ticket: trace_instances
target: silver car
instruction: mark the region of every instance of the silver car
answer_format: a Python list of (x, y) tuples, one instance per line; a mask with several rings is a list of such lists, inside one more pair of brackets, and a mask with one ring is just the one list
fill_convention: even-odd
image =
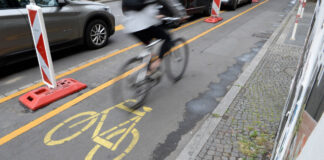
[[(67, 46), (84, 44), (91, 49), (103, 47), (107, 44), (108, 39), (115, 31), (115, 19), (109, 7), (99, 3), (85, 1), (71, 0), (35, 0), (36, 4), (41, 7), (44, 14), (45, 23), (49, 41), (52, 50), (58, 49)], [(22, 60), (29, 57), (29, 55), (35, 56), (37, 54), (20, 54), (29, 51), (33, 51), (34, 47), (32, 39), (31, 31), (28, 20), (26, 5), (29, 4), (29, 0), (0, 0), (0, 66), (10, 63), (13, 60)], [(20, 58), (11, 58), (14, 56)]]
[(231, 10), (235, 10), (236, 9), (238, 5), (245, 3), (249, 3), (248, 4), (252, 3), (252, 0), (221, 0), (222, 5), (228, 6)]

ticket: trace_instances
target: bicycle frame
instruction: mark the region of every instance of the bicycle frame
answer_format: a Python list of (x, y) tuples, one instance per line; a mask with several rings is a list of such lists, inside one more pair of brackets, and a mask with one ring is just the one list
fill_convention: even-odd
[[(152, 42), (146, 46), (144, 51), (140, 53), (141, 54), (137, 57), (141, 59), (142, 59), (142, 64), (146, 64), (149, 65), (152, 57), (152, 48), (162, 40), (159, 39), (157, 40), (156, 40)], [(140, 72), (137, 77), (136, 79), (136, 83), (140, 82), (144, 80), (146, 76), (148, 68), (147, 67), (143, 67), (140, 71)]]

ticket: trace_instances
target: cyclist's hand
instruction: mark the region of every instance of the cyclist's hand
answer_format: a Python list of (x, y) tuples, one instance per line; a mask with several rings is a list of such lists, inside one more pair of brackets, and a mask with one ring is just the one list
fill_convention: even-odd
[(161, 19), (165, 17), (164, 15), (157, 15), (156, 18)]

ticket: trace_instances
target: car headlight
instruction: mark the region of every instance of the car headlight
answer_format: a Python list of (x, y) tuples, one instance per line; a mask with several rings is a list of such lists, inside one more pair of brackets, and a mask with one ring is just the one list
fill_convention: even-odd
[(106, 7), (103, 9), (109, 13), (111, 13), (111, 9), (108, 7)]

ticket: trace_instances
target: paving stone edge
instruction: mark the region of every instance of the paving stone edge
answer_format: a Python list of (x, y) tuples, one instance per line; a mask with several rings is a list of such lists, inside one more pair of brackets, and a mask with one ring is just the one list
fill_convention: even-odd
[(271, 44), (278, 38), (279, 34), (283, 31), (285, 26), (288, 24), (289, 20), (295, 12), (297, 4), (295, 5), (285, 18), (280, 25), (271, 36), (267, 41), (262, 48), (249, 65), (240, 76), (237, 81), (235, 81), (231, 88), (224, 97), (216, 108), (212, 113), (218, 115), (217, 117), (211, 116), (208, 117), (200, 128), (191, 139), (189, 142), (181, 152), (177, 158), (177, 160), (194, 160), (197, 156), (206, 142), (213, 132), (229, 107), (241, 89), (246, 83), (264, 56)]

